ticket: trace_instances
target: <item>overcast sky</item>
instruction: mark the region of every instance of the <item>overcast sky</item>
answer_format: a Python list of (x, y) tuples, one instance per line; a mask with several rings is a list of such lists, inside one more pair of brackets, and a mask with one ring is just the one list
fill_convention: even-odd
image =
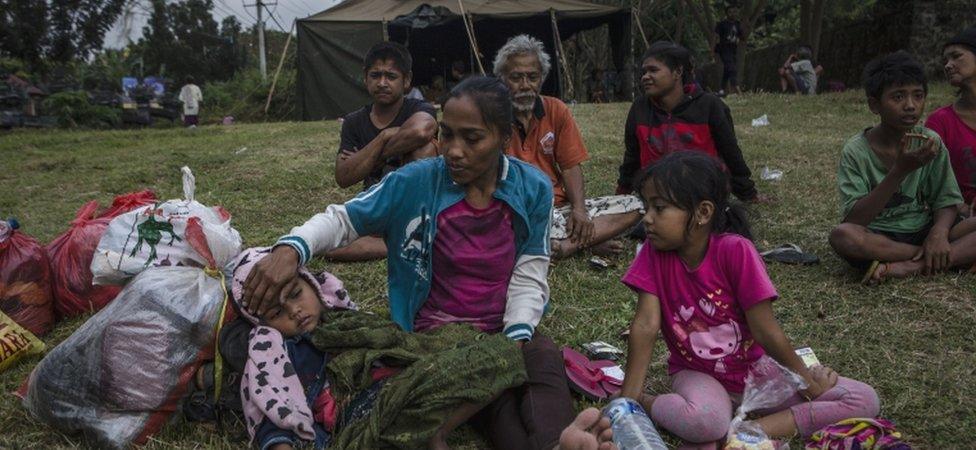
[[(278, 23), (265, 15), (266, 29), (278, 29), (280, 24), (286, 32), (295, 18), (302, 18), (321, 11), (339, 2), (341, 0), (277, 0), (277, 6), (267, 6)], [(148, 18), (151, 10), (148, 0), (135, 0), (128, 24), (129, 33), (125, 33), (125, 20), (120, 19), (106, 36), (104, 46), (110, 48), (123, 48), (129, 40), (136, 41), (141, 37), (142, 29)], [(254, 7), (245, 7), (244, 4), (253, 4), (255, 0), (213, 0), (215, 20), (219, 23), (225, 16), (234, 15), (247, 28), (256, 23), (256, 13)]]

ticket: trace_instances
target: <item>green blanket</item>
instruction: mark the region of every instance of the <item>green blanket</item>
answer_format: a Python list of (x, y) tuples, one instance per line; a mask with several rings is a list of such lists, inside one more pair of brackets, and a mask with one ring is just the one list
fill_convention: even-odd
[(332, 311), (312, 334), (313, 343), (321, 350), (336, 356), (328, 363), (327, 370), (337, 398), (346, 398), (372, 385), (370, 369), (376, 361), (405, 368), (385, 383), (368, 417), (350, 424), (339, 430), (329, 447), (343, 449), (421, 448), (459, 405), (466, 403), (485, 404), (504, 390), (521, 385), (527, 378), (522, 354), (514, 342), (501, 334), (487, 335), (468, 325), (451, 324), (428, 333), (405, 333), (389, 319), (357, 311)]

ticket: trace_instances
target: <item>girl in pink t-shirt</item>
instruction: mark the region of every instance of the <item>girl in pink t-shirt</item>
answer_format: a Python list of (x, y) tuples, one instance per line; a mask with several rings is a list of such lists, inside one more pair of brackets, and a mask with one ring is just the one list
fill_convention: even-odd
[[(740, 399), (749, 367), (765, 353), (803, 378), (809, 387), (756, 421), (771, 438), (791, 437), (798, 432), (805, 436), (842, 419), (877, 416), (880, 402), (873, 388), (861, 382), (841, 377), (833, 370), (818, 365), (808, 369), (797, 355), (774, 317), (771, 305), (778, 295), (752, 242), (743, 209), (729, 200), (729, 178), (716, 159), (699, 152), (676, 152), (665, 157), (642, 174), (636, 185), (648, 211), (643, 218), (648, 237), (622, 281), (638, 293), (637, 313), (630, 326), (628, 361), (621, 395), (640, 401), (655, 423), (684, 440), (687, 448), (715, 448), (725, 436), (732, 418), (733, 406)], [(658, 330), (670, 352), (669, 365), (673, 394), (644, 395), (643, 386)]]

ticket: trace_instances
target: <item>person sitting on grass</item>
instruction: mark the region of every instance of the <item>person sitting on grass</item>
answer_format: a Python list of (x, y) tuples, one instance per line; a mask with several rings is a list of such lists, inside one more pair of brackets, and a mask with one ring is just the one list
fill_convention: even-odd
[[(404, 97), (411, 88), (412, 59), (406, 48), (396, 42), (381, 42), (371, 48), (364, 59), (364, 84), (374, 102), (345, 116), (342, 124), (339, 150), (335, 165), (335, 180), (340, 187), (348, 187), (362, 181), (364, 190), (377, 183), (386, 174), (409, 162), (436, 155), (435, 139), (437, 126), (435, 109), (427, 101)], [(349, 245), (325, 254), (326, 258), (337, 261), (363, 261), (383, 258), (386, 254), (385, 245), (379, 237), (365, 236)]]
[(939, 134), (949, 153), (949, 158), (965, 203), (962, 209), (964, 217), (974, 216), (976, 205), (976, 26), (963, 31), (946, 43), (943, 52), (945, 60), (945, 71), (950, 85), (959, 89), (954, 103), (940, 108), (931, 114), (926, 121), (925, 126)]
[[(636, 184), (647, 211), (642, 220), (648, 238), (621, 281), (638, 294), (636, 313), (630, 325), (627, 363), (621, 395), (639, 401), (655, 423), (696, 448), (712, 448), (729, 430), (735, 400), (743, 393), (746, 376), (753, 364), (765, 354), (804, 379), (808, 387), (776, 406), (754, 421), (771, 438), (807, 437), (827, 425), (849, 418), (877, 416), (880, 402), (874, 389), (862, 382), (838, 376), (834, 370), (818, 365), (808, 368), (799, 357), (774, 316), (772, 302), (779, 297), (751, 240), (744, 209), (729, 199), (729, 178), (716, 160), (698, 152), (676, 152), (665, 157), (640, 175)], [(669, 366), (673, 393), (644, 395), (645, 378), (659, 331), (670, 351)]]
[(880, 117), (880, 123), (859, 132), (849, 139), (842, 150), (837, 176), (843, 222), (831, 231), (829, 242), (834, 251), (856, 268), (868, 269), (863, 282), (876, 283), (888, 277), (907, 277), (921, 273), (932, 274), (956, 267), (969, 267), (976, 259), (976, 219), (959, 220), (958, 211), (962, 198), (950, 165), (947, 151), (936, 133), (918, 125), (924, 109), (927, 92), (927, 82), (923, 67), (907, 53), (901, 51), (872, 60), (864, 70), (864, 83), (869, 109)]
[(631, 227), (639, 220), (641, 203), (634, 195), (620, 195), (586, 198), (584, 186), (583, 164), (589, 157), (580, 132), (569, 108), (558, 98), (540, 95), (541, 88), (550, 68), (550, 56), (545, 52), (542, 42), (527, 35), (519, 35), (510, 39), (498, 52), (494, 61), (494, 74), (505, 82), (512, 95), (515, 118), (512, 124), (512, 134), (507, 146), (507, 154), (529, 163), (544, 172), (552, 183), (555, 207), (550, 229), (553, 258), (567, 257), (587, 247), (597, 254), (606, 255), (623, 251), (622, 243), (612, 239)]
[(506, 85), (496, 78), (471, 75), (451, 90), (444, 104), (441, 126), (441, 156), (412, 163), (385, 176), (382, 181), (344, 204), (332, 205), (280, 239), (269, 256), (258, 263), (245, 289), (246, 309), (261, 312), (277, 304), (280, 292), (315, 254), (329, 251), (364, 235), (379, 234), (390, 250), (387, 260), (390, 317), (405, 331), (429, 332), (459, 323), (468, 324), (489, 335), (501, 333), (513, 342), (517, 357), (523, 358), (528, 380), (522, 385), (505, 391), (471, 420), (499, 449), (552, 449), (558, 442), (560, 434), (574, 419), (561, 351), (537, 329), (549, 299), (549, 223), (552, 213), (552, 187), (548, 178), (534, 166), (503, 154), (512, 132), (512, 100)]
[(816, 95), (818, 82), (823, 71), (823, 67), (812, 61), (812, 50), (806, 46), (800, 46), (795, 53), (791, 54), (779, 70), (781, 92), (786, 93), (788, 89), (800, 94), (807, 95)]
[(659, 41), (652, 44), (643, 55), (640, 80), (644, 95), (634, 100), (625, 125), (624, 135), (625, 151), (619, 173), (617, 194), (633, 193), (633, 181), (637, 173), (668, 154), (683, 150), (694, 150), (719, 158), (731, 174), (732, 192), (741, 200), (751, 202), (765, 202), (769, 199), (758, 194), (749, 169), (737, 141), (729, 108), (718, 97), (695, 88), (690, 52), (682, 46), (669, 41)]
[(248, 432), (259, 450), (289, 450), (309, 441), (316, 450), (334, 445), (340, 448), (373, 448), (381, 442), (407, 448), (425, 446), (435, 449), (447, 448), (445, 439), (453, 429), (497, 394), (524, 381), (525, 372), (514, 344), (503, 336), (478, 344), (476, 329), (454, 325), (437, 335), (406, 334), (388, 319), (356, 310), (341, 282), (326, 272), (315, 276), (302, 267), (281, 292), (279, 300), (257, 317), (240, 307), (246, 282), (260, 262), (271, 254), (272, 248), (251, 248), (239, 255), (232, 277), (231, 292), (238, 311), (252, 326), (246, 347), (247, 358), (241, 381), (240, 393)]

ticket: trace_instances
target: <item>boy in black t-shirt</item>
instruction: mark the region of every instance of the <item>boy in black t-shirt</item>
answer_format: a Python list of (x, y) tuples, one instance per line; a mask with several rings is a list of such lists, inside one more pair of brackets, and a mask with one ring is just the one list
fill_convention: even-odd
[[(371, 48), (364, 59), (364, 83), (373, 100), (370, 104), (345, 116), (342, 126), (340, 145), (335, 166), (335, 180), (340, 187), (347, 187), (362, 181), (365, 189), (376, 183), (386, 174), (414, 160), (436, 156), (436, 112), (430, 104), (422, 100), (404, 98), (410, 87), (412, 72), (412, 59), (406, 48), (396, 42), (381, 42)], [(384, 258), (386, 254), (385, 244), (380, 238), (365, 236), (326, 255), (329, 259), (341, 261), (358, 261)]]

